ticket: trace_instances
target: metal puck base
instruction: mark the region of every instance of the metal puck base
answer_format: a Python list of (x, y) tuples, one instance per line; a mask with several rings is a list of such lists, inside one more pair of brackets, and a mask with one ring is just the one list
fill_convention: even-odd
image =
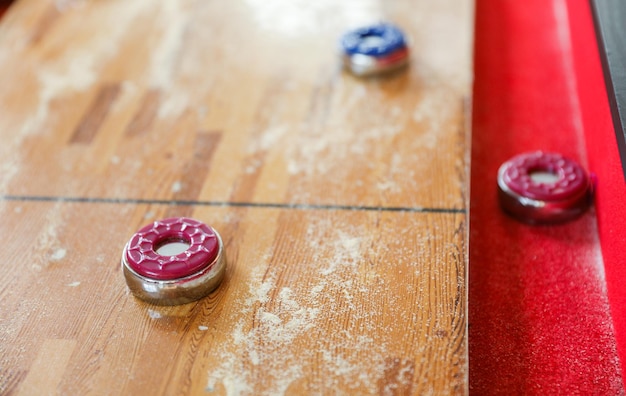
[(407, 49), (403, 48), (385, 58), (379, 58), (372, 56), (360, 54), (347, 55), (343, 55), (342, 59), (344, 67), (357, 76), (367, 76), (385, 74), (405, 67), (409, 62), (409, 53)]

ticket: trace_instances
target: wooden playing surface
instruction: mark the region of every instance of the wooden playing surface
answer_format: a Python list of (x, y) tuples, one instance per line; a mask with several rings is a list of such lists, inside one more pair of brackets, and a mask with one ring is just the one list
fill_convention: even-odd
[[(471, 92), (472, 4), (467, 0), (365, 2), (244, 0), (227, 2), (127, 0), (44, 1), (17, 1), (0, 21), (0, 234), (5, 244), (0, 254), (0, 394), (36, 395), (49, 394), (467, 394), (467, 278), (469, 113)], [(212, 225), (223, 236), (229, 268), (222, 286), (202, 301), (177, 307), (159, 307), (140, 302), (129, 293), (118, 264), (125, 242), (143, 225), (167, 216), (191, 216)], [(344, 30), (380, 20), (392, 20), (407, 32), (412, 53), (410, 68), (382, 78), (360, 79), (340, 70), (336, 42)]]

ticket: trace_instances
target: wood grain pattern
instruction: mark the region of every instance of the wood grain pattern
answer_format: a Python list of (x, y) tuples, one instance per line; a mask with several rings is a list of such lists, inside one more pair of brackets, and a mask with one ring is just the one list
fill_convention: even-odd
[(45, 340), (35, 360), (29, 369), (28, 374), (20, 386), (18, 393), (20, 395), (30, 395), (40, 393), (43, 391), (56, 389), (63, 376), (69, 360), (76, 345), (76, 340)]
[(75, 131), (71, 139), (71, 143), (81, 143), (86, 144), (91, 143), (99, 130), (103, 122), (113, 105), (115, 100), (119, 94), (120, 88), (118, 84), (111, 84), (102, 87), (93, 103), (91, 107), (86, 113)]
[[(0, 233), (6, 242), (0, 262), (0, 393), (119, 394), (467, 394), (466, 264), (467, 254), (468, 113), (471, 75), (472, 3), (463, 0), (430, 1), (286, 3), (247, 0), (219, 3), (195, 0), (147, 1), (46, 1), (22, 0), (13, 5), (0, 24), (0, 71), (13, 77), (0, 87)], [(193, 216), (214, 226), (224, 238), (229, 267), (222, 286), (204, 300), (178, 307), (157, 307), (138, 301), (129, 294), (119, 267), (121, 249), (140, 226), (164, 216)], [(413, 59), (407, 70), (380, 78), (358, 79), (339, 69), (335, 40), (346, 29), (382, 19), (394, 20), (409, 34)]]

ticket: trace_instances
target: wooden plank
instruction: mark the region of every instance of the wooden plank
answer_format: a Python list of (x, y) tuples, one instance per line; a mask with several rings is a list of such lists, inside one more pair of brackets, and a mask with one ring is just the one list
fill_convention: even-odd
[[(166, 394), (292, 394), (336, 392), (340, 394), (467, 394), (466, 268), (467, 258), (468, 109), (471, 79), (472, 2), (411, 0), (380, 3), (281, 4), (246, 0), (221, 4), (193, 0), (80, 2), (60, 8), (53, 1), (21, 1), (15, 4), (0, 25), (0, 72), (13, 77), (0, 87), (0, 233), (8, 243), (0, 257), (0, 394), (38, 383), (31, 378), (47, 378), (59, 393)], [(224, 283), (212, 295), (194, 304), (165, 308), (145, 304), (130, 296), (119, 270), (120, 251), (136, 229), (158, 217), (189, 215), (213, 225), (225, 239), (228, 268)], [(383, 19), (393, 20), (408, 32), (413, 58), (408, 69), (382, 78), (359, 79), (339, 69), (336, 40), (345, 29)], [(68, 362), (45, 373), (32, 373), (50, 347), (45, 340), (74, 342), (61, 354)]]
[(18, 394), (21, 395), (30, 395), (40, 393), (45, 390), (52, 394), (62, 379), (63, 374), (67, 367), (67, 364), (76, 345), (76, 340), (45, 340), (33, 364), (28, 370), (28, 374), (21, 385)]
[[(129, 295), (118, 267), (121, 246), (137, 226), (172, 209), (165, 206), (122, 204), (102, 205), (30, 202), (6, 203), (2, 234), (31, 235), (31, 240), (25, 244), (11, 244), (5, 256), (24, 264), (20, 271), (3, 271), (1, 315), (3, 367), (19, 368), (42, 375), (41, 350), (52, 336), (76, 341), (68, 368), (50, 367), (64, 393), (83, 394), (106, 388), (116, 394), (136, 394), (146, 387), (165, 394), (181, 388), (192, 394), (207, 389), (249, 393), (309, 393), (334, 388), (349, 392), (374, 393), (383, 388), (409, 388), (417, 394), (463, 391), (466, 372), (464, 215), (357, 211), (293, 210), (258, 208), (199, 208), (192, 215), (210, 222), (227, 236), (228, 274), (221, 288), (203, 301), (180, 307), (157, 307), (140, 302)], [(128, 220), (110, 223), (102, 220), (119, 216)], [(430, 231), (439, 226), (437, 235)]]

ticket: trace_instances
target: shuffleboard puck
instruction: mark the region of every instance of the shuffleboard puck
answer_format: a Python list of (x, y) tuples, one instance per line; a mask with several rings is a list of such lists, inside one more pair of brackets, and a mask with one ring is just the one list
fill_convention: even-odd
[(409, 53), (404, 34), (398, 27), (388, 23), (381, 23), (375, 25), (367, 26), (350, 31), (343, 35), (340, 42), (344, 67), (357, 76), (365, 76), (384, 73), (398, 69), (408, 64)]
[(538, 151), (518, 155), (501, 165), (497, 179), (499, 202), (504, 211), (523, 222), (539, 224), (564, 222), (575, 218), (587, 210), (592, 200), (593, 184), (585, 171), (578, 163), (559, 154)]
[(138, 230), (127, 243), (122, 254), (121, 264), (128, 287), (135, 296), (147, 302), (159, 305), (176, 305), (188, 303), (202, 298), (219, 286), (225, 273), (226, 262), (221, 237), (213, 228), (197, 220), (183, 217), (158, 220)]

